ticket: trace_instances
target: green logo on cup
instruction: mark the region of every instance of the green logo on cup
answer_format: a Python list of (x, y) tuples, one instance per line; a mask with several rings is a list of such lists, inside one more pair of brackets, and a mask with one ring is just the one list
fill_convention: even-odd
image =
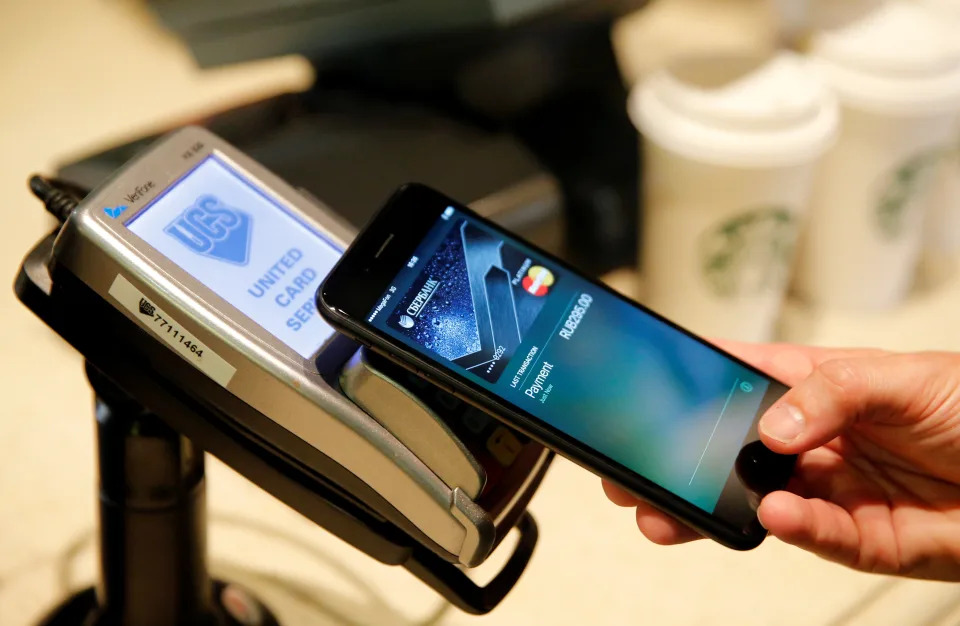
[(896, 240), (903, 236), (910, 220), (916, 219), (916, 201), (929, 190), (932, 176), (940, 162), (951, 154), (951, 149), (937, 148), (913, 156), (896, 169), (884, 186), (876, 211), (877, 224), (882, 236), (889, 240)]
[(730, 297), (780, 291), (785, 287), (792, 263), (798, 232), (797, 220), (786, 207), (772, 206), (747, 211), (725, 220), (703, 234), (700, 243), (702, 272), (708, 286), (717, 296)]

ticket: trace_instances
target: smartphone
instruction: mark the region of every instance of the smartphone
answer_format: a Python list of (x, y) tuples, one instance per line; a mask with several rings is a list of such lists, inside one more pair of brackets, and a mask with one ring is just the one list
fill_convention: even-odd
[(438, 192), (412, 183), (395, 193), (344, 254), (318, 291), (318, 309), (335, 327), (600, 476), (606, 478), (705, 535), (729, 547), (744, 550), (758, 546), (766, 535), (755, 514), (763, 494), (785, 487), (796, 457), (775, 454), (758, 441), (757, 420), (788, 389), (785, 385), (519, 239)]

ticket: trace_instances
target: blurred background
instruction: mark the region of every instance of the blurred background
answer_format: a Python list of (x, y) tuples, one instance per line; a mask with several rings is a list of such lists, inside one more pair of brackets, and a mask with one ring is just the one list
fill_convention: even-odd
[[(26, 190), (27, 176), (37, 170), (89, 190), (157, 135), (187, 123), (205, 125), (286, 179), (307, 190), (359, 228), (400, 183), (418, 179), (474, 206), (515, 231), (702, 335), (912, 350), (960, 348), (960, 37), (960, 0), (392, 0), (233, 0), (0, 0), (0, 189), (6, 208), (0, 232), (0, 263), (11, 283), (23, 254), (55, 224)], [(708, 542), (666, 550), (644, 542), (629, 515), (607, 503), (594, 477), (558, 459), (531, 507), (540, 522), (542, 541), (524, 578), (499, 609), (481, 619), (442, 609), (439, 599), (409, 576), (355, 553), (211, 458), (208, 467), (213, 571), (252, 586), (288, 624), (624, 624), (960, 624), (960, 591), (952, 586), (854, 574), (772, 541), (748, 554), (736, 554)], [(94, 580), (95, 485), (91, 399), (78, 356), (6, 292), (0, 299), (0, 383), (6, 403), (0, 430), (0, 625), (31, 624), (68, 592)]]

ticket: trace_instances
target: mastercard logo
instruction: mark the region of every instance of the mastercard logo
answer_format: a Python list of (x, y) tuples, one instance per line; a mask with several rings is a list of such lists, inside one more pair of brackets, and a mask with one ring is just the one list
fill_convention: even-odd
[(541, 266), (534, 266), (529, 269), (527, 274), (522, 281), (523, 288), (529, 293), (535, 296), (541, 297), (547, 295), (551, 286), (555, 283), (555, 278), (553, 273), (547, 269)]

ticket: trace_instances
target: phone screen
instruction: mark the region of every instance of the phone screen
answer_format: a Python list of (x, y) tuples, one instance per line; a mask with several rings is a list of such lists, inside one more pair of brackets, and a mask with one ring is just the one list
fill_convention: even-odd
[(745, 506), (744, 491), (733, 468), (745, 444), (756, 439), (754, 423), (770, 402), (771, 380), (650, 313), (541, 256), (531, 248), (453, 206), (445, 209), (366, 315), (368, 324), (434, 361), (440, 363), (517, 408), (708, 513), (720, 514), (738, 526), (755, 517), (754, 508)]

